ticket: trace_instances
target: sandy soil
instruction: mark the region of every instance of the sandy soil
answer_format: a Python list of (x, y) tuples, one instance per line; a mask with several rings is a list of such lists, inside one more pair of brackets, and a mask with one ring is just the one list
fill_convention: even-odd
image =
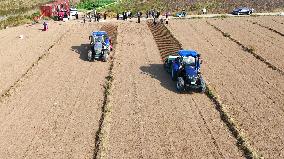
[(284, 34), (284, 17), (282, 16), (278, 16), (274, 17), (262, 17), (252, 18), (248, 19), (254, 22), (256, 22), (263, 25), (264, 26), (266, 26), (275, 30), (276, 30), (281, 33)]
[[(54, 22), (49, 22), (49, 28), (50, 28), (48, 32), (44, 32), (40, 30), (43, 26), (41, 24), (33, 25), (27, 25), (16, 27), (9, 28), (5, 30), (0, 30), (0, 69), (0, 95), (11, 86), (16, 80), (20, 78), (31, 65), (34, 62), (42, 55), (46, 53), (46, 51), (60, 39), (71, 27), (72, 23)], [(21, 35), (23, 35), (23, 39), (18, 38)]]
[[(88, 39), (89, 34), (92, 30), (101, 28), (97, 25), (89, 25), (75, 24), (70, 22), (71, 25), (67, 28), (69, 32), (63, 34), (63, 38), (50, 50), (50, 54), (46, 57), (35, 67), (32, 70), (15, 91), (12, 96), (6, 98), (4, 102), (0, 104), (0, 141), (0, 154), (1, 158), (92, 158), (95, 145), (95, 137), (101, 113), (101, 108), (103, 100), (103, 86), (108, 70), (109, 64), (101, 62), (91, 62), (86, 61), (86, 47), (89, 42)], [(32, 54), (27, 54), (36, 51), (37, 45), (32, 48), (32, 44), (38, 44), (41, 39), (38, 32), (34, 30), (33, 34), (29, 32), (30, 38), (35, 43), (31, 43), (22, 56), (25, 59), (19, 60), (26, 67), (31, 60), (37, 58)], [(41, 34), (48, 34), (44, 39), (49, 39), (51, 31)], [(12, 71), (13, 77), (19, 75), (20, 73)], [(35, 37), (39, 41), (38, 43), (30, 37)], [(5, 79), (1, 75), (1, 82)], [(15, 49), (17, 49), (12, 47), (9, 51)], [(9, 61), (7, 57), (4, 62)], [(34, 53), (40, 54), (43, 51)], [(21, 29), (21, 27), (12, 29)], [(12, 39), (17, 37), (8, 37)], [(1, 67), (5, 64), (1, 63)]]
[[(273, 71), (260, 61), (256, 59), (250, 54), (243, 51), (238, 45), (226, 38), (203, 20), (185, 20), (183, 21), (171, 21), (169, 28), (183, 45), (184, 48), (198, 50), (202, 55), (204, 61), (202, 70), (207, 83), (213, 87), (219, 96), (220, 100), (226, 105), (226, 109), (238, 124), (240, 128), (245, 134), (250, 144), (262, 155), (266, 158), (284, 158), (283, 150), (284, 134), (283, 124), (284, 116), (284, 111), (283, 107), (284, 99), (284, 78), (277, 72)], [(220, 26), (225, 22), (219, 21), (214, 22)], [(273, 55), (279, 52), (271, 52)], [(227, 25), (232, 25), (230, 21)], [(256, 39), (262, 41), (264, 39)]]
[[(212, 24), (213, 24), (219, 28), (223, 31), (230, 34), (232, 38), (236, 39), (250, 48), (252, 47), (255, 51), (255, 53), (259, 55), (264, 58), (273, 65), (280, 69), (280, 70), (284, 71), (284, 51), (283, 53), (284, 45), (284, 37), (267, 29), (254, 24), (250, 22), (249, 22), (247, 18), (227, 18), (222, 20), (220, 19), (214, 19), (207, 20)], [(283, 24), (281, 24), (274, 24), (279, 26)], [(250, 18), (248, 19), (252, 19), (254, 18)]]
[(111, 98), (111, 119), (109, 136), (107, 150), (108, 158), (242, 158), (242, 154), (237, 148), (235, 139), (231, 136), (226, 127), (222, 122), (219, 115), (212, 104), (206, 96), (202, 94), (179, 94), (175, 92), (175, 84), (170, 80), (170, 76), (164, 71), (159, 52), (147, 25), (143, 21), (143, 24), (129, 23), (124, 23), (119, 26), (118, 39), (114, 69), (114, 80)]

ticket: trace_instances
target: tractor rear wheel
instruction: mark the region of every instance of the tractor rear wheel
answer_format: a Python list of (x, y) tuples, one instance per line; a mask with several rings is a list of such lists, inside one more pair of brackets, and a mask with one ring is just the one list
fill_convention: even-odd
[(172, 80), (176, 81), (177, 79), (177, 73), (172, 66), (171, 71), (171, 76)]

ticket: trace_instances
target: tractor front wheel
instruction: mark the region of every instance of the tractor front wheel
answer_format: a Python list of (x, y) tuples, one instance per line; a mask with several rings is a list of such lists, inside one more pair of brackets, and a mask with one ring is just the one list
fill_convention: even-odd
[(177, 82), (176, 87), (178, 92), (181, 93), (185, 90), (185, 83), (182, 77), (178, 77), (177, 80)]
[(200, 91), (201, 93), (205, 93), (206, 89), (206, 85), (204, 80), (203, 79), (202, 77), (200, 80)]
[(103, 55), (102, 61), (103, 60), (105, 62), (107, 62), (108, 58), (108, 53), (106, 51)]
[(92, 54), (93, 54), (91, 50), (89, 50), (88, 53), (88, 61), (91, 62), (92, 60)]

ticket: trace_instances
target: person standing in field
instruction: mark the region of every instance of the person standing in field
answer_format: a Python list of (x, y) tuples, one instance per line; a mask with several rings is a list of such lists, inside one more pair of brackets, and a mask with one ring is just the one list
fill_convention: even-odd
[(141, 12), (139, 12), (137, 13), (138, 19), (138, 23), (140, 23)]
[(107, 17), (106, 12), (104, 12), (103, 17), (104, 15), (104, 20), (106, 20), (106, 15)]

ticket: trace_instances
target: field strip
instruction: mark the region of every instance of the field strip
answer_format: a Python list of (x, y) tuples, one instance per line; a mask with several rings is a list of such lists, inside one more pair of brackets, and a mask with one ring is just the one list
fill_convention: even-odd
[(253, 49), (248, 47), (241, 43), (237, 40), (233, 38), (227, 33), (226, 33), (216, 26), (207, 21), (206, 21), (209, 25), (213, 27), (213, 28), (221, 33), (222, 33), (223, 36), (228, 38), (232, 41), (239, 45), (243, 50), (251, 54), (257, 59), (264, 63), (270, 68), (273, 70), (275, 70), (281, 74), (282, 75), (284, 75), (284, 71), (279, 68), (275, 66), (269, 62), (264, 58), (256, 53), (255, 52)]
[(27, 78), (29, 73), (30, 73), (32, 69), (38, 65), (40, 61), (46, 57), (50, 54), (50, 50), (56, 45), (60, 43), (64, 38), (66, 34), (66, 33), (70, 31), (70, 29), (69, 29), (56, 40), (45, 52), (45, 53), (41, 55), (41, 56), (37, 58), (37, 60), (33, 62), (31, 66), (24, 72), (25, 73), (21, 75), (20, 78), (17, 79), (8, 89), (4, 90), (2, 94), (0, 96), (0, 102), (3, 102), (4, 99), (10, 96), (17, 87), (20, 86), (21, 81), (25, 78)]
[(110, 104), (109, 106), (110, 97), (109, 97), (111, 93), (110, 92), (112, 87), (113, 77), (114, 58), (115, 54), (115, 48), (117, 41), (117, 30), (118, 26), (109, 24), (104, 25), (100, 30), (105, 31), (106, 31), (111, 38), (112, 38), (113, 46), (113, 52), (111, 57), (110, 58), (110, 63), (108, 75), (106, 78), (106, 81), (104, 87), (104, 95), (103, 104), (101, 108), (102, 113), (99, 122), (99, 127), (96, 133), (95, 144), (95, 149), (93, 155), (93, 159), (102, 158), (106, 157), (105, 156), (105, 148), (107, 143), (108, 131), (108, 122), (110, 114)]
[(261, 24), (257, 22), (253, 22), (254, 21), (246, 20), (249, 22), (251, 22), (251, 23), (259, 26), (267, 29), (271, 31), (280, 35), (280, 36), (284, 36), (284, 34), (272, 28)]
[[(221, 119), (225, 124), (228, 128), (231, 133), (237, 141), (237, 145), (240, 150), (242, 150), (243, 153), (246, 158), (260, 158), (260, 156), (250, 145), (246, 139), (246, 138), (243, 132), (241, 132), (241, 131), (237, 125), (224, 108), (224, 106), (220, 100), (219, 102), (219, 100), (208, 84), (206, 84), (206, 92), (207, 97), (211, 100), (214, 105), (216, 110), (219, 112)], [(168, 47), (163, 50), (160, 49), (163, 45), (161, 46), (164, 42), (162, 42), (162, 38), (160, 37), (167, 37), (165, 41), (172, 41), (172, 42), (171, 46), (179, 46), (180, 50), (182, 47), (181, 43), (175, 38), (167, 28), (167, 27), (162, 24), (157, 24), (155, 25), (148, 21), (148, 26), (152, 33), (154, 37), (159, 48), (161, 55), (162, 59), (163, 59), (167, 56), (173, 54), (172, 50), (166, 51), (164, 50), (172, 48)]]

